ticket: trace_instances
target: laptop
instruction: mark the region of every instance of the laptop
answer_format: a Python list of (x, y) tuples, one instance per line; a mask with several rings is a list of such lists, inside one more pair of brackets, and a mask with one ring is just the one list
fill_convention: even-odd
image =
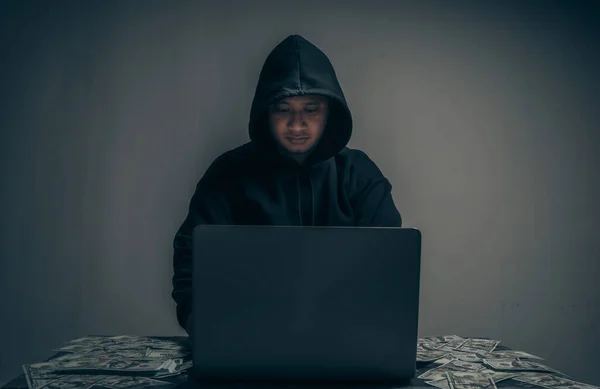
[(192, 374), (197, 380), (209, 382), (234, 381), (350, 383), (355, 382), (403, 383), (414, 377), (416, 369), (421, 243), (420, 230), (409, 228), (242, 226), (198, 225), (193, 232), (193, 283)]

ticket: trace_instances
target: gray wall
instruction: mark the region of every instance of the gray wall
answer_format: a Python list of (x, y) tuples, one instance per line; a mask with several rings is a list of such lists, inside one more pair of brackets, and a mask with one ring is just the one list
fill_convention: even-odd
[(20, 365), (48, 357), (59, 342), (87, 334), (182, 334), (176, 323), (170, 292), (172, 237), (183, 218), (196, 182), (215, 156), (246, 141), (249, 107), (262, 62), (272, 47), (290, 33), (298, 33), (315, 42), (331, 57), (355, 116), (355, 133), (350, 146), (362, 148), (375, 160), (394, 185), (393, 196), (408, 226), (416, 226), (424, 232), (420, 335), (451, 334), (491, 337), (546, 358), (548, 364), (586, 382), (600, 384), (599, 286), (600, 208), (598, 111), (599, 17), (597, 2), (484, 2), (461, 3), (397, 1), (393, 6), (374, 1), (369, 5), (299, 2), (221, 2), (218, 7), (197, 2), (4, 2), (0, 11), (1, 46), (0, 129), (1, 182), (0, 285), (0, 382), (20, 373)]

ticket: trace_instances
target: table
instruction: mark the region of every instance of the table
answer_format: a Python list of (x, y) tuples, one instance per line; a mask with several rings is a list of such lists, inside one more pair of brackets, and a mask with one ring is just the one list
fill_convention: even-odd
[[(188, 375), (183, 374), (175, 377), (162, 378), (161, 381), (169, 382), (177, 385), (172, 389), (190, 389), (194, 388), (219, 389), (318, 389), (330, 389), (335, 388), (354, 389), (352, 385), (339, 385), (299, 384), (276, 384), (270, 385), (264, 384), (242, 383), (201, 384), (191, 379), (188, 380)], [(356, 389), (393, 389), (401, 387), (419, 389), (436, 389), (428, 385), (422, 380), (414, 377), (410, 382), (404, 385), (385, 386), (379, 385), (356, 385)], [(4, 385), (1, 389), (28, 389), (24, 374), (22, 374)], [(497, 388), (534, 388), (534, 386), (510, 379), (496, 384)], [(436, 366), (434, 363), (425, 363), (417, 362), (417, 370), (415, 377)], [(179, 342), (188, 342), (187, 337), (151, 337), (149, 338), (169, 340)], [(502, 345), (498, 345), (497, 350), (507, 350), (509, 348)], [(57, 353), (48, 359), (52, 359), (65, 353)]]

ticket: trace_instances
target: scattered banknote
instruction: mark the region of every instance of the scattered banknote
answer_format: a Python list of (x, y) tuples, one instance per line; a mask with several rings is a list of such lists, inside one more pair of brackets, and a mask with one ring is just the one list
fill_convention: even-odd
[(424, 351), (431, 350), (431, 348), (424, 347), (424, 343), (420, 341), (418, 341), (417, 344), (417, 351)]
[[(456, 350), (460, 350), (463, 345), (468, 342), (468, 339), (465, 339), (461, 340), (453, 340), (446, 343), (442, 343), (438, 344), (435, 350), (442, 351), (446, 351), (451, 352)], [(465, 352), (469, 352), (466, 349)]]
[(417, 361), (420, 362), (433, 362), (445, 357), (449, 354), (449, 353), (445, 351), (431, 350), (417, 350)]
[(100, 344), (92, 343), (82, 343), (80, 344), (68, 344), (61, 347), (52, 351), (67, 352), (79, 353), (88, 352), (94, 352), (92, 351), (101, 352), (106, 350)]
[(145, 387), (153, 387), (157, 389), (169, 389), (173, 388), (174, 384), (145, 377), (135, 377), (120, 375), (116, 376), (106, 375), (71, 375), (49, 374), (37, 375), (25, 366), (23, 368), (26, 381), (29, 389), (84, 389), (93, 388), (100, 389), (104, 388), (111, 389), (123, 389)]
[(450, 388), (447, 377), (433, 381), (426, 381), (427, 384), (431, 386), (433, 386), (440, 389), (450, 389)]
[(512, 379), (518, 381), (550, 389), (598, 389), (598, 387), (591, 385), (575, 381), (567, 378), (544, 373), (523, 373)]
[(95, 349), (93, 350), (84, 351), (78, 352), (68, 352), (64, 354), (57, 357), (57, 360), (70, 360), (88, 358), (94, 358), (100, 355), (104, 356), (105, 358), (109, 358), (113, 359), (117, 358), (128, 359), (142, 359), (147, 358), (148, 349), (117, 349), (119, 350), (111, 349)]
[(483, 362), (485, 365), (495, 370), (506, 371), (536, 371), (549, 372), (554, 373), (563, 374), (555, 370), (536, 361), (506, 358), (500, 359), (484, 359)]
[(498, 381), (487, 371), (468, 372), (452, 371), (445, 372), (445, 377), (441, 379), (433, 381), (425, 381), (428, 385), (436, 387), (440, 389), (495, 389)]
[(146, 360), (118, 359), (104, 359), (100, 356), (99, 358), (76, 360), (62, 364), (57, 370), (57, 372), (68, 373), (108, 373), (119, 372), (136, 373), (146, 375), (151, 375), (161, 373), (174, 373), (176, 365), (172, 360), (162, 360), (150, 359)]
[(463, 361), (477, 363), (482, 363), (484, 358), (486, 358), (487, 354), (474, 353), (466, 352), (459, 352), (455, 351), (451, 353), (450, 352), (450, 357), (456, 359)]
[(433, 363), (437, 365), (444, 365), (451, 362), (455, 360), (458, 360), (450, 354), (448, 354), (448, 355), (440, 359), (434, 361)]
[(507, 358), (514, 359), (532, 359), (543, 360), (543, 358), (521, 351), (511, 350), (497, 350), (491, 352), (486, 355), (488, 359), (503, 359)]
[(494, 381), (488, 374), (480, 372), (448, 372), (446, 373), (448, 384), (450, 389), (497, 389)]
[(153, 377), (158, 379), (163, 378), (175, 376), (179, 375), (183, 373), (187, 373), (190, 368), (191, 370), (193, 363), (190, 359), (181, 363), (176, 367), (174, 372), (172, 373), (159, 373)]
[(421, 350), (428, 351), (434, 351), (442, 345), (444, 344), (439, 343), (432, 343), (425, 342), (421, 343), (418, 343), (417, 346), (417, 351)]
[(416, 356), (417, 362), (425, 362), (430, 363), (435, 361), (438, 359), (445, 357), (448, 353), (443, 351), (439, 351), (435, 350), (435, 349), (438, 344), (431, 340), (433, 338), (420, 338), (417, 343), (417, 351)]
[(434, 350), (443, 351), (450, 351), (464, 343), (467, 339), (461, 337), (456, 335), (447, 335), (443, 336), (429, 337), (420, 338), (417, 343), (418, 345), (418, 349), (421, 348), (427, 350), (436, 351)]
[(143, 355), (147, 358), (182, 358), (188, 356), (190, 353), (186, 351), (174, 349), (163, 349), (147, 348)]
[(493, 382), (498, 383), (506, 380), (511, 379), (519, 375), (520, 372), (505, 372), (497, 371), (489, 369), (483, 369), (478, 372), (489, 374), (488, 375), (495, 381)]
[(495, 350), (499, 343), (501, 342), (496, 340), (484, 339), (470, 338), (455, 348), (455, 350), (467, 353), (489, 353)]
[(447, 335), (443, 336), (439, 336), (429, 337), (420, 338), (419, 341), (422, 343), (446, 343), (466, 340), (466, 339), (457, 335)]
[(498, 350), (501, 341), (487, 339), (473, 338), (465, 338), (455, 335), (420, 338), (417, 343), (417, 361), (431, 363), (435, 366), (416, 377), (424, 380), (427, 385), (441, 389), (497, 389), (496, 384), (509, 379), (548, 389), (600, 389), (599, 387), (575, 381), (566, 375), (541, 363), (543, 358), (522, 351), (512, 350)]
[(162, 381), (155, 379), (144, 377), (116, 376), (106, 376), (105, 378), (93, 385), (93, 389), (126, 389), (143, 388), (164, 389), (173, 389), (177, 384)]
[(56, 349), (60, 354), (49, 361), (22, 366), (30, 389), (92, 389), (124, 389), (145, 386), (150, 387), (171, 388), (171, 384), (160, 379), (184, 374), (192, 367), (191, 350), (188, 343), (135, 336), (125, 336), (108, 337), (94, 336), (81, 338), (66, 342)]
[(108, 374), (117, 371), (133, 374), (148, 375), (154, 375), (162, 373), (174, 373), (177, 367), (177, 362), (171, 359), (162, 360), (158, 359), (112, 359), (103, 355), (100, 354), (92, 356), (80, 356), (79, 358), (57, 359), (46, 362), (28, 365), (28, 367), (34, 374), (61, 373), (77, 373)]
[(124, 352), (134, 350), (142, 350), (145, 352), (148, 348), (154, 350), (178, 350), (183, 353), (190, 352), (190, 348), (188, 344), (173, 341), (134, 336), (126, 336), (100, 337), (86, 337), (73, 340), (66, 342), (60, 347), (53, 351), (78, 353), (89, 352), (103, 352), (107, 351), (116, 352)]
[(105, 377), (100, 376), (86, 375), (63, 376), (47, 377), (41, 377), (25, 375), (27, 383), (29, 389), (88, 389)]
[(474, 363), (457, 360), (453, 360), (447, 363), (429, 370), (425, 372), (417, 377), (426, 381), (436, 381), (446, 379), (446, 373), (450, 371), (451, 372), (457, 371), (468, 372), (470, 371), (473, 372), (485, 369), (483, 365)]

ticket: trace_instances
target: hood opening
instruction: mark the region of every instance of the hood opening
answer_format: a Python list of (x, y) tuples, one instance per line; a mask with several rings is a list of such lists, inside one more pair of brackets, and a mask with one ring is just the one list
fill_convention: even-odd
[(313, 164), (328, 159), (343, 149), (350, 140), (352, 132), (352, 116), (332, 65), (327, 56), (317, 47), (299, 35), (290, 35), (273, 49), (267, 58), (261, 70), (250, 113), (249, 132), (250, 139), (273, 151), (277, 150), (276, 142), (269, 130), (268, 117), (268, 106), (276, 100), (287, 97), (307, 95), (321, 95), (330, 98), (328, 121), (321, 138), (315, 149), (307, 159), (304, 164)]

